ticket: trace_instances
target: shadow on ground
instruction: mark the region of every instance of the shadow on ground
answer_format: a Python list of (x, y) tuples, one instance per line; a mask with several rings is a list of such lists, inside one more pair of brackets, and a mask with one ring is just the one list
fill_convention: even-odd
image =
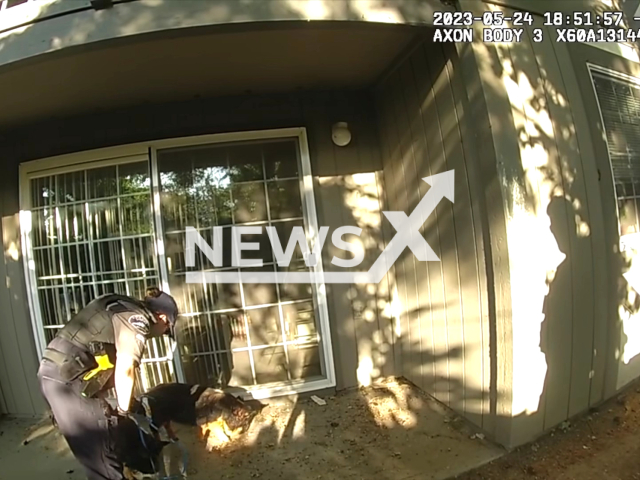
[[(305, 479), (352, 479), (371, 478), (399, 480), (412, 478), (431, 479), (444, 479), (492, 460), (502, 454), (502, 450), (477, 435), (468, 423), (402, 379), (389, 379), (373, 386), (325, 397), (326, 405), (319, 405), (310, 398), (283, 398), (271, 401), (261, 413), (245, 436), (217, 451), (207, 452), (203, 440), (199, 438), (197, 429), (178, 427), (178, 434), (189, 452), (188, 479), (242, 479), (255, 478), (284, 480)], [(24, 420), (4, 420), (0, 427), (5, 433), (0, 439), (0, 459), (3, 465), (2, 478), (40, 479), (45, 475), (52, 480), (83, 478), (57, 432), (44, 422), (37, 426)], [(166, 455), (172, 473), (176, 471), (181, 452), (168, 450)], [(26, 446), (21, 443), (28, 436), (30, 440)]]
[(64, 439), (52, 425), (48, 419), (39, 421), (26, 418), (11, 418), (3, 417), (0, 421), (0, 480), (8, 480), (12, 479), (39, 480), (47, 478), (53, 480), (84, 480), (86, 476), (70, 453)]

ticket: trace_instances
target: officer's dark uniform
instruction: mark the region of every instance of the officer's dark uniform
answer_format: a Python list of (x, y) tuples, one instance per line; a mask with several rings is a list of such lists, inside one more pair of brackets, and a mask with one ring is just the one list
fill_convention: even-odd
[(98, 397), (114, 385), (114, 368), (109, 368), (111, 375), (101, 375), (109, 379), (97, 396), (86, 398), (81, 392), (87, 387), (86, 375), (97, 367), (96, 356), (107, 355), (109, 360), (106, 364), (112, 367), (116, 362), (116, 351), (132, 356), (139, 365), (148, 338), (161, 335), (164, 331), (158, 331), (156, 318), (143, 302), (122, 295), (108, 294), (92, 301), (63, 327), (45, 349), (38, 373), (41, 389), (51, 409), (60, 431), (66, 439), (73, 454), (85, 468), (89, 479), (118, 480), (123, 478), (123, 466), (114, 453), (114, 425), (105, 413), (103, 401)]

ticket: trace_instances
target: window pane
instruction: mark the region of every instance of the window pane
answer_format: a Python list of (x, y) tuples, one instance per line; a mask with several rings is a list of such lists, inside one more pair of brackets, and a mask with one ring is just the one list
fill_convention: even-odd
[(53, 189), (49, 184), (50, 176), (45, 178), (39, 178), (31, 180), (31, 200), (33, 208), (48, 205), (52, 203)]
[(246, 314), (249, 325), (249, 334), (252, 346), (271, 345), (277, 343), (281, 343), (283, 340), (280, 328), (280, 320), (278, 307), (269, 307), (247, 310)]
[(155, 248), (153, 238), (149, 236), (132, 239), (124, 239), (124, 255), (128, 270), (133, 274), (145, 274), (155, 273), (156, 263)]
[(117, 195), (118, 186), (116, 169), (115, 165), (110, 167), (99, 168), (87, 170), (87, 185), (89, 198), (94, 199), (106, 197), (113, 197)]
[(137, 193), (148, 193), (150, 188), (150, 180), (148, 168), (148, 163), (137, 162), (136, 163), (124, 164), (118, 166), (118, 175), (120, 195), (125, 195)]
[[(286, 282), (278, 285), (281, 301), (285, 302), (312, 298), (313, 294), (313, 289), (311, 283), (292, 283)], [(297, 262), (293, 262), (287, 267), (277, 267), (280, 272), (284, 273), (291, 272), (289, 273), (302, 272), (311, 273), (312, 270), (305, 265), (304, 262), (299, 261)]]
[(318, 377), (322, 375), (320, 354), (319, 353), (319, 347), (312, 345), (307, 345), (303, 346), (288, 346), (288, 355), (292, 380), (307, 379), (314, 377)]
[(59, 203), (64, 203), (81, 201), (85, 199), (85, 177), (84, 172), (72, 172), (56, 176), (56, 201)]
[(122, 220), (122, 235), (128, 236), (133, 235), (149, 234), (153, 233), (151, 210), (151, 199), (149, 194), (143, 194), (141, 195), (125, 196), (120, 199), (120, 212)]
[[(243, 289), (245, 304), (247, 306), (255, 306), (265, 304), (270, 304), (277, 303), (278, 300), (276, 286), (274, 283), (268, 284), (243, 283)], [(267, 266), (262, 268), (250, 268), (242, 269), (241, 273), (246, 272), (274, 272), (273, 266)]]
[(284, 348), (280, 346), (257, 349), (252, 352), (253, 353), (256, 375), (256, 380), (258, 384), (264, 384), (272, 382), (283, 382), (288, 380), (287, 363)]
[[(292, 221), (279, 222), (272, 225), (276, 228), (276, 232), (283, 252), (287, 252), (287, 246), (291, 240), (293, 242), (292, 235), (295, 229), (304, 232), (304, 228), (302, 220), (294, 220)], [(303, 261), (303, 255), (300, 243), (296, 243), (292, 255), (290, 265), (294, 263)], [(309, 247), (307, 243), (307, 250)], [(306, 241), (306, 235), (304, 237)]]
[(55, 222), (59, 223), (60, 233), (60, 241), (63, 243), (71, 243), (89, 240), (89, 231), (87, 223), (86, 213), (84, 204), (73, 204), (75, 205), (62, 206), (57, 208), (57, 213)]
[(637, 232), (637, 220), (635, 202), (634, 198), (627, 200), (623, 200), (619, 202), (619, 218), (620, 222), (621, 234), (622, 235), (632, 234)]
[(115, 199), (111, 200), (105, 200), (92, 202), (89, 204), (90, 220), (93, 238), (96, 239), (111, 238), (120, 236), (121, 221), (118, 209), (118, 201)]
[[(63, 264), (65, 275), (73, 275), (79, 277), (80, 275), (92, 272), (90, 254), (90, 246), (87, 244), (82, 244), (80, 245), (72, 245), (68, 246), (63, 249)], [(74, 282), (79, 280), (76, 278)], [(44, 263), (46, 264), (46, 259)]]
[(297, 142), (290, 140), (264, 144), (264, 156), (266, 175), (268, 179), (283, 178), (298, 178)]
[(60, 325), (65, 323), (61, 320), (65, 318), (59, 304), (59, 298), (56, 298), (56, 290), (52, 289), (41, 289), (39, 292), (39, 301), (42, 311), (43, 326)]
[(221, 314), (220, 317), (222, 325), (226, 328), (228, 328), (229, 334), (229, 342), (228, 346), (231, 350), (248, 347), (248, 323), (246, 315), (242, 312), (232, 312), (234, 313)]
[[(272, 262), (273, 260), (273, 256), (271, 244), (267, 231), (263, 226), (256, 226), (260, 229), (261, 233), (244, 233), (236, 230), (236, 235), (241, 237), (235, 241), (237, 242), (241, 242), (245, 245), (254, 244), (250, 246), (257, 249), (244, 249), (235, 253), (241, 258), (238, 258), (249, 266), (258, 266), (257, 261), (261, 259), (263, 263)], [(229, 235), (229, 242), (231, 249), (233, 249), (231, 235)], [(232, 257), (233, 253), (229, 256)], [(224, 239), (226, 242), (226, 237)]]
[(115, 240), (113, 241), (106, 241), (96, 242), (93, 246), (93, 254), (97, 269), (100, 272), (124, 272), (123, 253), (123, 246), (122, 241)]
[(228, 384), (230, 386), (237, 386), (252, 385), (255, 383), (253, 377), (249, 355), (249, 351), (241, 351), (239, 352), (234, 352), (233, 357), (233, 368), (230, 380)]
[(202, 285), (204, 292), (204, 296), (206, 304), (205, 307), (207, 311), (215, 311), (242, 308), (242, 299), (239, 284), (229, 284), (206, 284)]
[(265, 184), (262, 182), (252, 182), (235, 185), (232, 189), (234, 207), (235, 223), (237, 224), (261, 221), (267, 221), (267, 214), (265, 190)]
[(294, 342), (299, 345), (313, 343), (317, 343), (317, 332), (315, 322), (315, 312), (313, 302), (299, 302), (301, 303), (287, 304), (282, 306), (284, 323), (288, 341)]
[(298, 218), (303, 216), (301, 199), (299, 187), (299, 181), (297, 180), (291, 180), (271, 182), (268, 184), (269, 204), (271, 218), (275, 219)]
[(60, 253), (58, 249), (38, 249), (33, 252), (35, 263), (35, 270), (38, 278), (55, 276), (61, 274), (60, 259)]
[(228, 148), (228, 153), (230, 172), (230, 178), (232, 182), (244, 182), (264, 179), (262, 160), (262, 153), (260, 145), (251, 144), (245, 145), (232, 146)]

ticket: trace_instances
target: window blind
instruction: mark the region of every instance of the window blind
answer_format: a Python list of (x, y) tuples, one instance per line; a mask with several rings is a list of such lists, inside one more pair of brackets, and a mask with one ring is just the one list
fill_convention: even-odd
[(593, 78), (604, 124), (614, 179), (614, 183), (624, 185), (640, 183), (640, 86), (600, 74), (594, 73)]

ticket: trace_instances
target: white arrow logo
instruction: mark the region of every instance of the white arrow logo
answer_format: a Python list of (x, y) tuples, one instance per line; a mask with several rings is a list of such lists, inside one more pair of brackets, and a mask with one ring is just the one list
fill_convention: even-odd
[[(368, 271), (364, 272), (263, 272), (212, 271), (204, 272), (186, 272), (186, 283), (302, 283), (306, 284), (319, 282), (344, 284), (348, 283), (367, 284), (375, 284), (379, 283), (407, 246), (419, 261), (441, 261), (419, 231), (421, 227), (444, 197), (454, 203), (454, 169), (446, 172), (423, 178), (431, 187), (408, 217), (404, 212), (392, 211), (382, 212), (396, 230), (396, 234)], [(197, 244), (209, 259), (213, 262), (215, 256), (213, 251), (194, 229), (187, 229), (187, 250)], [(221, 243), (221, 233), (213, 237)], [(187, 265), (193, 267), (193, 263), (188, 260)], [(194, 258), (192, 253), (187, 259)], [(198, 235), (197, 239), (192, 235)]]

